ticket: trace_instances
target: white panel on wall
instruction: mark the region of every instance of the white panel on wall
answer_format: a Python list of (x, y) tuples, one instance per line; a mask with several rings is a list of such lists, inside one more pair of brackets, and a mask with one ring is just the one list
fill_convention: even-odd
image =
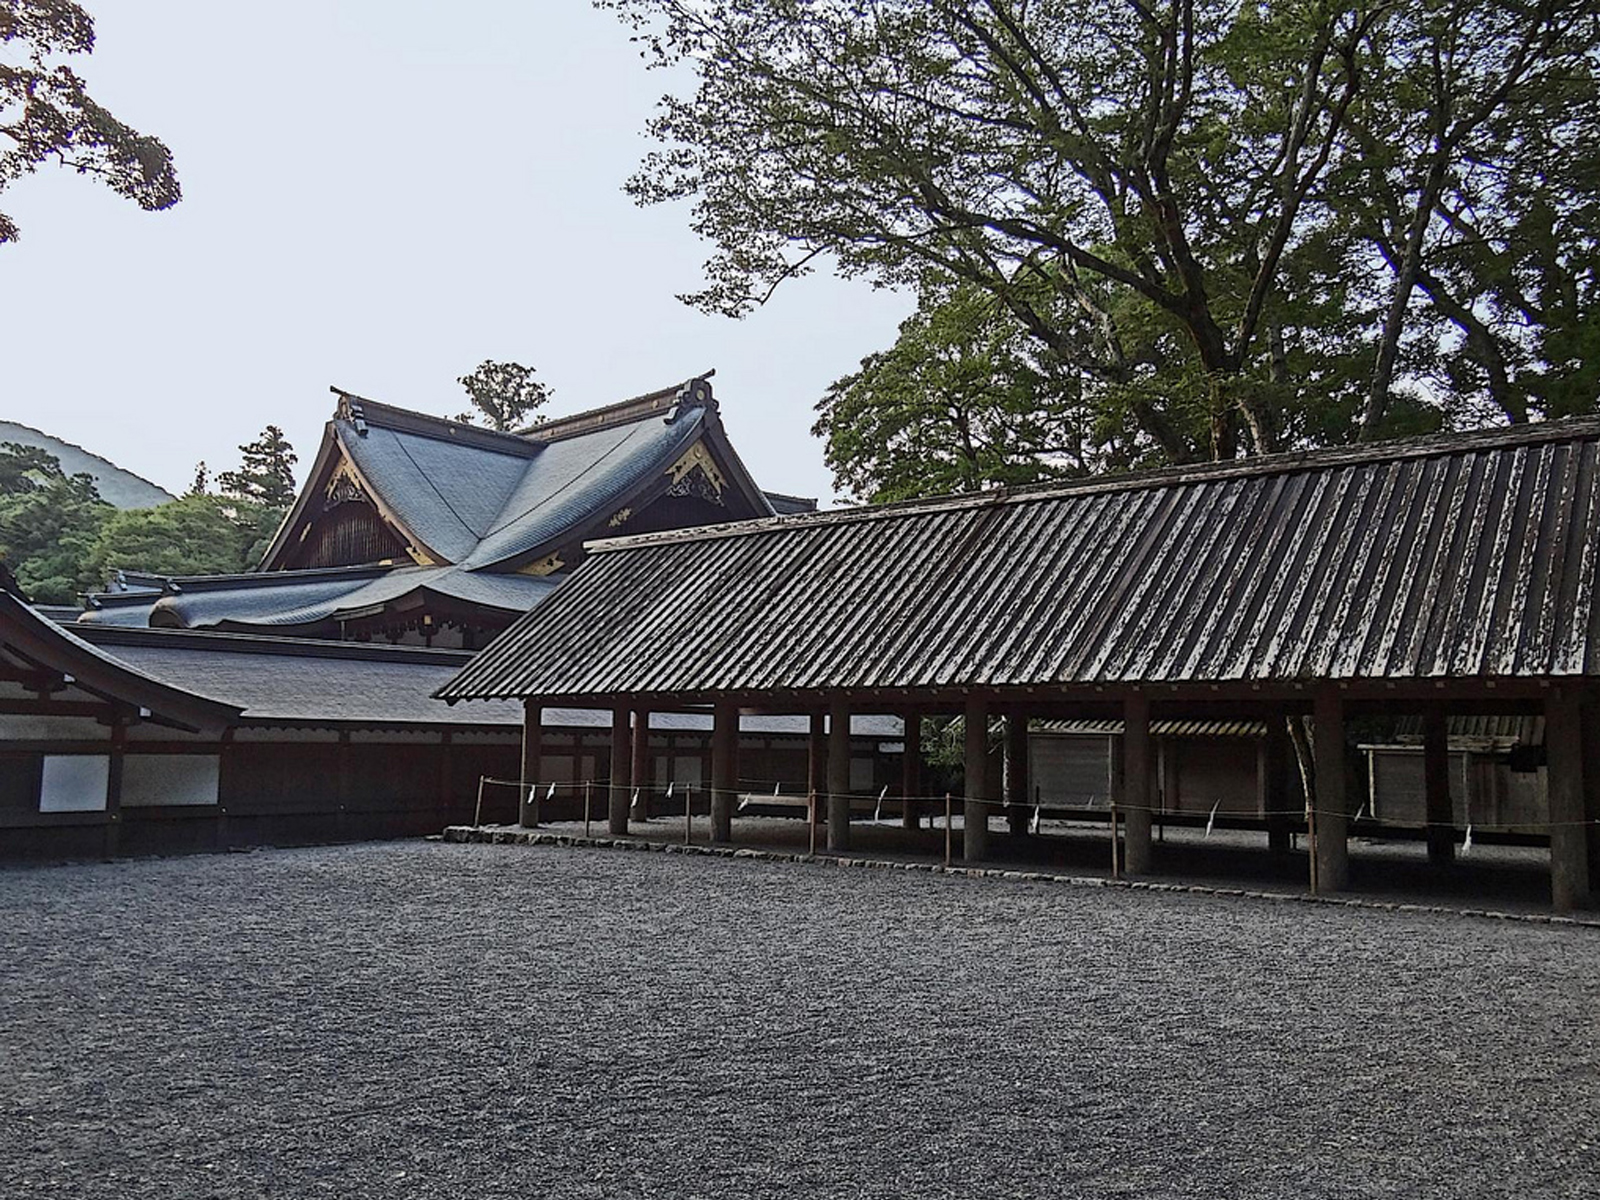
[(104, 811), (109, 773), (109, 757), (96, 755), (47, 755), (43, 759), (40, 811), (47, 813)]
[(128, 754), (124, 760), (122, 803), (125, 807), (176, 806), (210, 806), (218, 803), (220, 757), (208, 755), (184, 755)]

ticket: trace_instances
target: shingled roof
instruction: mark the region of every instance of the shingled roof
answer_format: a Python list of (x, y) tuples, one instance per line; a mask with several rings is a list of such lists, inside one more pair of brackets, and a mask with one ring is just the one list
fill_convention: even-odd
[(1581, 420), (1226, 463), (1029, 490), (775, 519), (598, 543), (567, 585), (499, 637), (438, 694), (449, 701), (511, 696), (600, 703), (612, 697), (802, 696), (841, 690), (1066, 687), (1119, 684), (1550, 677), (1600, 673), (1600, 611), (1594, 602), (1600, 536), (1599, 421)]

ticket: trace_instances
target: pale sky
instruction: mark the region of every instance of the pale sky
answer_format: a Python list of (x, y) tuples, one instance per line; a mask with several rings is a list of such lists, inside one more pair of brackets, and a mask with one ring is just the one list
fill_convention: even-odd
[(136, 129), (161, 137), (175, 154), (185, 200), (168, 212), (148, 215), (91, 179), (48, 169), (0, 194), (0, 207), (21, 225), (22, 241), (0, 248), (0, 413), (106, 456), (178, 494), (187, 487), (198, 459), (225, 470), (267, 422), (281, 425), (307, 467), (334, 402), (329, 384), (400, 406), (451, 416), (465, 406), (457, 378), (486, 358), (523, 361), (554, 389), (553, 416), (674, 384), (711, 367), (731, 438), (762, 487), (828, 499), (832, 482), (809, 430), (816, 398), (867, 353), (890, 345), (910, 299), (818, 275), (786, 286), (765, 309), (742, 321), (699, 315), (674, 297), (699, 287), (706, 249), (689, 231), (686, 207), (636, 208), (620, 189), (649, 144), (641, 131), (668, 79), (645, 68), (622, 25), (584, 0), (288, 0), (265, 5), (196, 0), (84, 0), (97, 20), (97, 52), (73, 61), (95, 98)]

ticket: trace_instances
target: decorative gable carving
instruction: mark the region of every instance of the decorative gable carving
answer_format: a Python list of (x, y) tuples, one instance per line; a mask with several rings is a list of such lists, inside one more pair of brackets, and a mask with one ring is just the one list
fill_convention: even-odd
[(725, 507), (722, 495), (727, 481), (703, 443), (695, 441), (666, 472), (672, 481), (665, 493), (670, 496), (693, 496), (720, 507)]

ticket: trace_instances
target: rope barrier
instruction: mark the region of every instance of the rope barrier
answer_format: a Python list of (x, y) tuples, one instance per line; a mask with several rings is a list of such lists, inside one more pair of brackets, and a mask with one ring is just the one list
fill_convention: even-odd
[[(820, 804), (837, 797), (866, 805), (887, 800), (923, 804), (941, 804), (948, 794), (957, 803), (980, 803), (995, 808), (1015, 808), (1058, 813), (1096, 813), (1108, 815), (1113, 807), (1124, 818), (1129, 812), (1147, 812), (1154, 816), (1202, 816), (1201, 811), (1181, 811), (1150, 805), (1131, 805), (1096, 793), (1089, 804), (1013, 803), (1001, 799), (969, 797), (950, 793), (904, 796), (817, 792), (792, 793), (797, 804), (806, 803), (813, 797)], [(1364, 805), (1355, 813), (1309, 806), (1231, 813), (1212, 811), (1212, 821), (1217, 816), (1256, 820), (1278, 817), (1343, 816), (1351, 823), (1383, 822)], [(508, 780), (482, 776), (479, 785), (509, 786), (531, 793), (546, 788), (546, 799), (555, 799), (558, 789), (569, 790), (574, 797), (586, 787), (639, 792), (633, 785), (613, 785), (603, 780), (556, 782)], [(1560, 821), (1524, 821), (1502, 824), (1487, 824), (1473, 819), (1469, 824), (1475, 832), (1507, 832), (1600, 826), (1600, 817)], [(683, 784), (673, 780), (663, 791), (668, 794), (679, 788), (698, 796), (749, 797), (755, 801), (790, 798), (776, 794), (758, 793), (749, 788), (717, 789), (699, 784)], [(1400, 822), (1405, 829), (1445, 828), (1460, 829), (1468, 827), (1454, 822), (1432, 822), (1426, 820)], [(1103, 798), (1104, 808), (1095, 804)]]

